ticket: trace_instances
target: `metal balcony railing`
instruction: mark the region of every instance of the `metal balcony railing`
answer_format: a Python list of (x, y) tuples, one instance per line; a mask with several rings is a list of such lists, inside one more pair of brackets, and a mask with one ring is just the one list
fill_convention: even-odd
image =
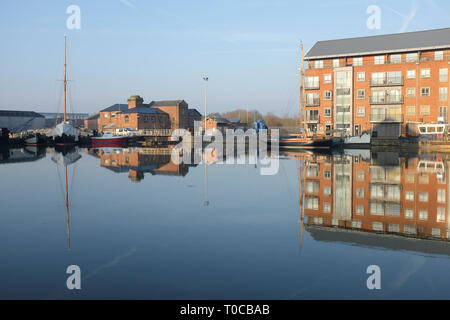
[(370, 86), (374, 87), (387, 86), (400, 86), (404, 84), (404, 82), (403, 77), (391, 78), (387, 77), (389, 78), (377, 79), (372, 78), (370, 82)]
[(320, 89), (320, 83), (305, 83), (305, 89), (308, 90), (313, 90)]
[(389, 114), (387, 111), (385, 114), (381, 113), (371, 114), (370, 117), (370, 122), (395, 122), (393, 123), (401, 122), (399, 123), (403, 122), (403, 115), (401, 114)]
[(309, 115), (307, 114), (306, 118), (306, 122), (311, 123), (319, 123), (320, 121), (320, 117), (317, 115)]
[(395, 104), (403, 104), (404, 100), (403, 96), (401, 95), (391, 95), (385, 94), (387, 95), (379, 96), (370, 96), (370, 104), (376, 105)]
[(320, 99), (318, 98), (315, 98), (311, 99), (306, 99), (306, 106), (309, 107), (316, 106), (320, 106)]

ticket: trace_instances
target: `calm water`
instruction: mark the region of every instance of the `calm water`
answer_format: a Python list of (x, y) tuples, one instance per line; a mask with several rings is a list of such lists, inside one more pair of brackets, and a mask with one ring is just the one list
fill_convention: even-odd
[[(447, 240), (449, 187), (447, 159), (432, 155), (404, 157), (394, 153), (371, 153), (367, 151), (350, 155), (318, 155), (302, 153), (280, 156), (279, 174), (263, 176), (254, 164), (228, 165), (215, 162), (214, 155), (208, 157), (209, 166), (177, 166), (170, 162), (170, 156), (152, 149), (90, 150), (82, 149), (68, 157), (69, 220), (65, 205), (65, 178), (62, 157), (50, 149), (35, 153), (19, 149), (0, 152), (1, 201), (0, 246), (0, 298), (46, 298), (238, 299), (379, 298), (450, 298), (450, 244)], [(82, 273), (82, 290), (66, 290), (66, 267), (73, 264), (79, 265)], [(374, 264), (381, 267), (381, 290), (368, 291), (366, 268)]]

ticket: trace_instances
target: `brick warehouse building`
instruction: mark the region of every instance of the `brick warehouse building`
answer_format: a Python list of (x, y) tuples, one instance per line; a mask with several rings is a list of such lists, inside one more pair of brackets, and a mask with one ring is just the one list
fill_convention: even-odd
[(347, 39), (322, 41), (317, 42), (306, 55), (307, 68), (305, 72), (305, 99), (306, 121), (308, 130), (320, 134), (344, 134), (358, 135), (365, 131), (372, 131), (375, 137), (397, 137), (401, 134), (411, 134), (417, 131), (417, 123), (448, 123), (449, 89), (448, 72), (450, 57), (450, 28), (442, 29)]
[(190, 124), (201, 115), (196, 109), (188, 109), (188, 104), (183, 100), (153, 101), (148, 104), (143, 104), (144, 100), (139, 95), (129, 97), (128, 104), (116, 104), (100, 111), (98, 122), (98, 131), (113, 131), (117, 128), (129, 128), (138, 130), (145, 129), (170, 129), (174, 130), (179, 128), (191, 130)]

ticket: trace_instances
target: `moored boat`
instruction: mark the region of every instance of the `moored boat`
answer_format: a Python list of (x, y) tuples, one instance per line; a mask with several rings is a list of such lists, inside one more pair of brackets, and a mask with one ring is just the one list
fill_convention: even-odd
[(96, 137), (92, 137), (91, 139), (91, 143), (97, 145), (116, 145), (125, 144), (127, 140), (127, 136), (122, 136), (116, 135), (109, 133), (105, 132), (102, 136)]
[(47, 142), (46, 137), (42, 135), (39, 133), (33, 133), (35, 134), (28, 135), (25, 139), (24, 141), (25, 145), (29, 145), (33, 146), (42, 145), (46, 143)]
[(343, 143), (345, 148), (361, 148), (368, 147), (370, 146), (371, 138), (370, 134), (366, 133), (363, 134), (359, 136), (351, 136), (345, 137)]

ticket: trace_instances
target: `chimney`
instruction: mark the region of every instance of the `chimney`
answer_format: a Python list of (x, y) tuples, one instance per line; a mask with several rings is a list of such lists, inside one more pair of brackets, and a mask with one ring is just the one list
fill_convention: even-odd
[(131, 96), (128, 100), (128, 109), (130, 109), (143, 106), (143, 98), (142, 98), (138, 95), (133, 95), (135, 96)]

